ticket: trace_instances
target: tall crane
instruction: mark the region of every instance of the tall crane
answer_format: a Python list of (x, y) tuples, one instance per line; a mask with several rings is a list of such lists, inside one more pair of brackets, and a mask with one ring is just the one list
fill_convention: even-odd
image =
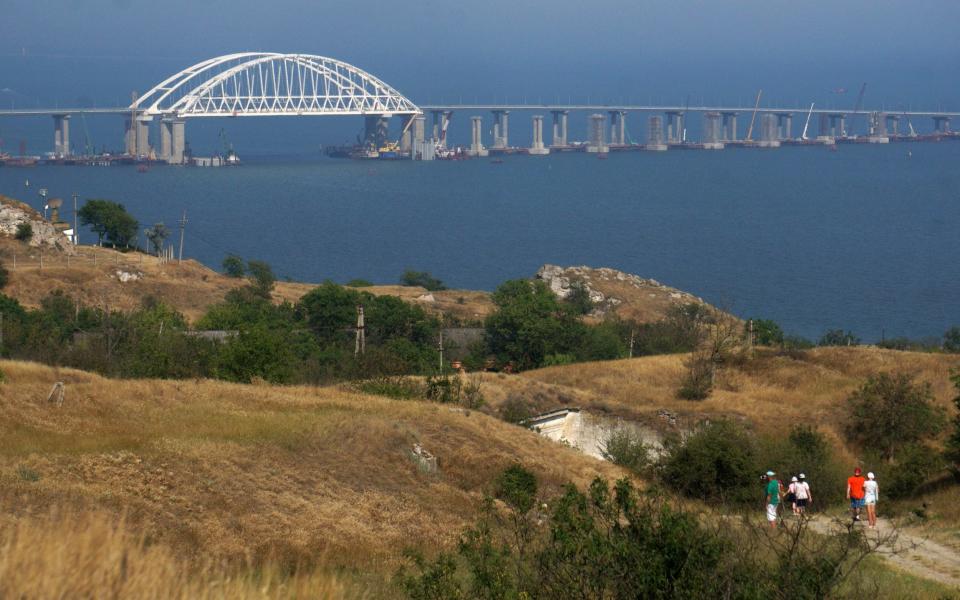
[(811, 103), (806, 120), (801, 138), (803, 141), (808, 139), (807, 133), (808, 135), (808, 130), (811, 118), (815, 103)]
[(758, 92), (755, 103), (755, 106), (752, 115), (750, 124), (746, 135), (745, 140), (750, 141), (752, 140), (752, 134), (759, 105), (762, 94), (762, 88)]
[[(859, 113), (862, 107), (863, 100), (867, 84), (865, 81), (861, 86), (859, 91), (857, 100), (853, 112), (851, 122), (851, 126), (853, 123), (853, 121)], [(846, 132), (842, 132), (842, 135), (847, 136)]]

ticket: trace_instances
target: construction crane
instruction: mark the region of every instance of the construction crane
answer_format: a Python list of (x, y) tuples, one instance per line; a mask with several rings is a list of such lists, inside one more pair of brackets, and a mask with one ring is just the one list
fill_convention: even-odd
[[(851, 122), (851, 126), (853, 123), (853, 121), (859, 113), (862, 107), (863, 100), (867, 84), (865, 81), (861, 86), (859, 91), (857, 100), (853, 112)], [(846, 132), (842, 132), (842, 136), (847, 136)]]
[(754, 127), (758, 109), (762, 94), (762, 88), (758, 92), (755, 103), (755, 106), (752, 115), (749, 127), (746, 135), (745, 140), (750, 141), (752, 140), (752, 134)]
[(811, 118), (815, 103), (811, 103), (806, 120), (801, 138), (803, 141), (808, 139), (807, 133), (808, 135), (808, 130)]
[(84, 133), (84, 156), (92, 156), (94, 153), (93, 144), (92, 146), (87, 124), (85, 119), (85, 115), (82, 111), (80, 114)]
[(240, 159), (233, 149), (233, 145), (229, 141), (225, 129), (221, 128), (219, 132), (219, 136), (222, 142), (224, 150), (224, 164), (230, 166), (240, 165)]

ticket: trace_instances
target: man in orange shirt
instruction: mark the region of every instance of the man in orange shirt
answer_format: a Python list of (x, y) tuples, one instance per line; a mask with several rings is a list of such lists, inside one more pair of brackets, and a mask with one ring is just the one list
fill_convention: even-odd
[(859, 521), (861, 509), (864, 505), (864, 486), (865, 480), (859, 467), (855, 468), (853, 476), (849, 477), (847, 481), (846, 497), (850, 500), (850, 504), (852, 513), (852, 517), (854, 521)]

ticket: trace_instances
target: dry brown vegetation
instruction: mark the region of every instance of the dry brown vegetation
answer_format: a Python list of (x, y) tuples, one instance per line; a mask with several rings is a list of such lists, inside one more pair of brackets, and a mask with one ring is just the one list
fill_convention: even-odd
[[(6, 381), (0, 385), (0, 505), (0, 531), (8, 531), (29, 515), (45, 514), (58, 507), (126, 515), (132, 527), (181, 556), (231, 560), (253, 564), (312, 565), (329, 556), (337, 567), (360, 567), (381, 574), (394, 570), (401, 550), (410, 546), (432, 549), (450, 547), (466, 525), (473, 522), (494, 478), (507, 465), (517, 460), (536, 472), (549, 493), (568, 481), (583, 485), (599, 474), (612, 478), (623, 474), (619, 469), (482, 414), (429, 403), (366, 396), (343, 389), (238, 385), (207, 381), (111, 381), (89, 373), (18, 362), (0, 362)], [(416, 442), (440, 458), (438, 474), (422, 473), (408, 455)], [(60, 408), (45, 401), (54, 380), (66, 383), (66, 400)]]

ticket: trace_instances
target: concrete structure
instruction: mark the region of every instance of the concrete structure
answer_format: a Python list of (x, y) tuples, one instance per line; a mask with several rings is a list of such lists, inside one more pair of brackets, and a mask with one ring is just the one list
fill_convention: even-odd
[(586, 148), (586, 152), (591, 153), (605, 153), (610, 151), (606, 141), (605, 115), (597, 113), (589, 116), (588, 121), (588, 125), (589, 139)]
[(533, 132), (532, 137), (532, 144), (528, 151), (529, 155), (546, 155), (550, 153), (550, 149), (545, 147), (543, 141), (543, 115), (534, 115), (532, 121)]
[(135, 145), (136, 155), (142, 157), (149, 157), (151, 153), (151, 148), (149, 136), (150, 132), (150, 124), (153, 117), (142, 115), (138, 115), (136, 119), (135, 136)]
[(408, 154), (412, 151), (413, 130), (413, 123), (416, 115), (403, 115), (401, 122), (401, 132), (399, 146), (401, 153)]
[(159, 124), (160, 138), (160, 146), (158, 158), (169, 163), (172, 156), (172, 119), (168, 118), (162, 118)]
[(492, 110), (494, 119), (493, 128), (493, 140), (492, 149), (505, 149), (509, 147), (508, 135), (509, 121), (509, 111), (503, 110)]
[(171, 120), (171, 153), (168, 162), (172, 164), (183, 164), (185, 160), (185, 150), (186, 146), (185, 133), (185, 119), (175, 118)]
[(788, 112), (784, 112), (780, 113), (776, 113), (778, 135), (778, 139), (783, 140), (787, 140), (792, 139), (792, 122), (793, 114)]
[(760, 140), (757, 146), (768, 148), (775, 148), (780, 146), (778, 131), (778, 125), (777, 116), (771, 113), (767, 113), (760, 116)]
[(900, 135), (899, 127), (900, 123), (900, 116), (898, 115), (885, 114), (884, 117), (885, 123), (885, 127), (888, 135), (895, 137)]
[(471, 119), (471, 144), (469, 152), (469, 156), (480, 157), (484, 157), (488, 155), (488, 151), (484, 147), (482, 143), (482, 117), (478, 116), (473, 116)]
[(668, 148), (664, 141), (662, 118), (659, 116), (650, 116), (648, 119), (648, 137), (645, 149), (655, 151), (666, 151)]
[(613, 110), (608, 112), (610, 119), (610, 146), (623, 146), (627, 145), (625, 124), (626, 111)]
[(820, 118), (818, 139), (829, 142), (838, 138), (845, 137), (845, 114), (841, 113), (821, 113)]
[(684, 111), (667, 111), (665, 114), (667, 119), (666, 134), (666, 142), (669, 144), (680, 144), (685, 142)]
[(625, 429), (630, 431), (657, 454), (663, 449), (663, 436), (653, 429), (639, 424), (618, 419), (606, 418), (588, 414), (577, 408), (565, 408), (536, 416), (521, 423), (548, 439), (573, 447), (590, 456), (600, 459), (605, 459), (606, 445), (613, 433)]
[(721, 114), (718, 112), (709, 112), (704, 113), (703, 128), (703, 145), (704, 149), (720, 150), (724, 148), (724, 144), (722, 141), (723, 134), (721, 124)]
[(70, 143), (69, 122), (70, 118), (70, 114), (53, 114), (54, 126), (54, 154), (58, 157), (71, 156)]
[(951, 130), (951, 118), (948, 116), (933, 116), (934, 128), (934, 132), (942, 134), (949, 133)]
[(877, 111), (873, 111), (868, 116), (868, 130), (867, 141), (870, 143), (880, 143), (882, 144), (889, 143), (889, 138), (887, 135), (887, 121), (884, 115)]
[(388, 138), (389, 119), (382, 115), (371, 115), (365, 117), (364, 142), (365, 146), (378, 149), (384, 145)]
[(723, 132), (721, 141), (726, 142), (732, 142), (737, 140), (737, 112), (724, 111), (726, 112), (721, 112), (722, 120), (722, 126)]
[(568, 111), (562, 111), (552, 111), (553, 121), (553, 131), (551, 147), (558, 148), (568, 146)]

